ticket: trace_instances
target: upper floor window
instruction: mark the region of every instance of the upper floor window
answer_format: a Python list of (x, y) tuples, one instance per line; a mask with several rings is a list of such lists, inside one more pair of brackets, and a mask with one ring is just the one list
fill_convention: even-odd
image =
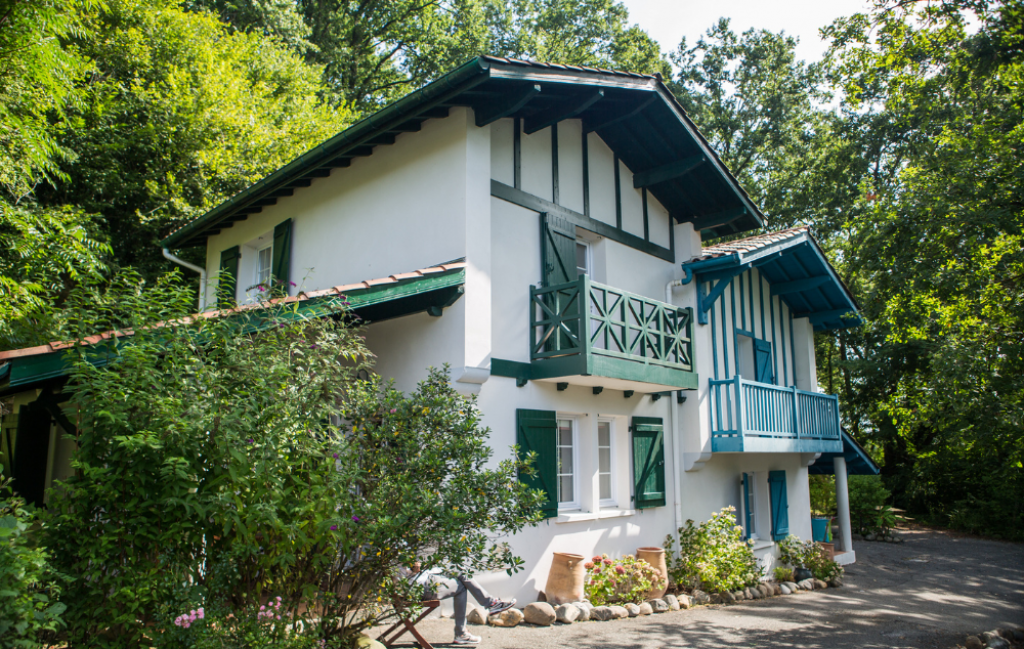
[(258, 249), (256, 258), (255, 277), (255, 284), (258, 286), (264, 286), (268, 285), (271, 277), (272, 253), (272, 246), (267, 246), (262, 248)]
[(592, 276), (591, 251), (591, 247), (589, 242), (578, 239), (576, 241), (576, 264), (577, 276), (582, 275), (588, 275)]

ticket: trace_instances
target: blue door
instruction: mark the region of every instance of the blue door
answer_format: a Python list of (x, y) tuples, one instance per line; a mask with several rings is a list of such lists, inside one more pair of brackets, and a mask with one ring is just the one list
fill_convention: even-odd
[(772, 368), (772, 346), (770, 342), (758, 339), (754, 339), (755, 367), (756, 381), (761, 383), (770, 384), (774, 384), (774, 378)]

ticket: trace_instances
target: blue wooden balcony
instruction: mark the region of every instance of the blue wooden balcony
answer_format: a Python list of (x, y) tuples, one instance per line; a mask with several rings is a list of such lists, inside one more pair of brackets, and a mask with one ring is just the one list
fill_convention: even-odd
[(692, 311), (591, 281), (587, 275), (581, 275), (576, 281), (548, 287), (531, 287), (531, 348), (530, 379), (568, 384), (652, 393), (668, 390), (696, 389), (698, 380), (692, 364)]
[(777, 452), (836, 453), (842, 451), (838, 396), (823, 394), (750, 381), (738, 376), (729, 380), (709, 380), (713, 452)]

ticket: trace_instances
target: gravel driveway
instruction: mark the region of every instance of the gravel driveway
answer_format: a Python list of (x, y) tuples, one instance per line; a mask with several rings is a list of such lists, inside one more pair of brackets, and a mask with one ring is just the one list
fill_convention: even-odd
[[(513, 629), (470, 626), (472, 632), (485, 638), (480, 647), (499, 649), (513, 648), (634, 649), (717, 647), (721, 646), (827, 648), (923, 648), (950, 649), (964, 643), (965, 636), (1000, 627), (1024, 627), (1024, 545), (970, 538), (937, 531), (919, 529), (902, 531), (905, 544), (855, 543), (858, 563), (848, 567), (844, 587), (725, 606), (713, 606), (611, 622), (592, 622), (543, 628), (521, 625)], [(449, 618), (423, 621), (418, 627), (427, 639), (441, 647), (451, 646), (453, 624)]]

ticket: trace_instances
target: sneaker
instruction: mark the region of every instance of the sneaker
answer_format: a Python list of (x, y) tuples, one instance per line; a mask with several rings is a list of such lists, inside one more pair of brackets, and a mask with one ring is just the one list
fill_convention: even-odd
[(466, 632), (454, 638), (453, 644), (460, 645), (478, 645), (481, 641), (481, 637), (473, 635), (467, 632)]
[(488, 615), (494, 615), (500, 613), (514, 606), (517, 600), (513, 598), (512, 600), (506, 601), (495, 599), (488, 609)]

